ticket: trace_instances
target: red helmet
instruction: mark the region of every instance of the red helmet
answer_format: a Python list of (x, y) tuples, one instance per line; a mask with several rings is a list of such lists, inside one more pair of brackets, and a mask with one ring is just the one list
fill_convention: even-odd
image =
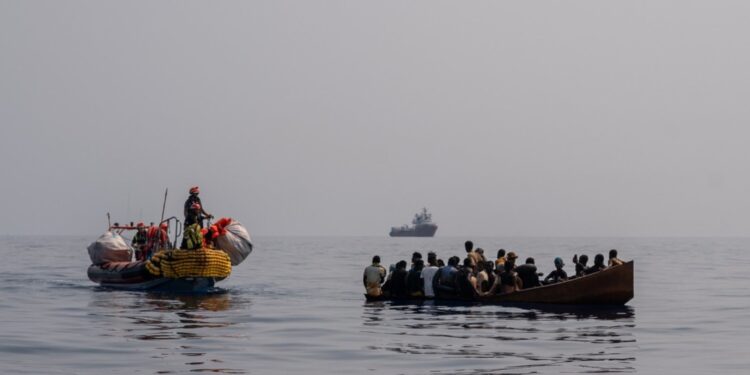
[(146, 225), (142, 222), (138, 222), (136, 226), (137, 228), (141, 228), (145, 226)]
[(164, 222), (160, 224), (160, 228), (162, 229), (166, 229), (164, 230), (168, 229), (168, 223)]
[(190, 194), (199, 194), (199, 187), (197, 186), (193, 186), (195, 187), (191, 187), (189, 191)]
[(201, 205), (198, 203), (194, 203), (189, 207), (194, 210), (199, 210), (201, 209)]

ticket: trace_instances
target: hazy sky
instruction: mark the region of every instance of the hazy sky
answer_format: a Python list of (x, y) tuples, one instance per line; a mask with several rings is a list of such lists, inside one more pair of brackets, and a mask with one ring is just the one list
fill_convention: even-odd
[(256, 235), (387, 235), (390, 226), (405, 224), (422, 205), (432, 210), (441, 235), (635, 236), (748, 235), (750, 228), (750, 48), (750, 2), (744, 1), (251, 1), (0, 1), (0, 194), (0, 234), (96, 234), (106, 229), (106, 211), (119, 221), (158, 219), (164, 188), (169, 187), (168, 213), (180, 215), (190, 185), (199, 185), (208, 212), (239, 219)]

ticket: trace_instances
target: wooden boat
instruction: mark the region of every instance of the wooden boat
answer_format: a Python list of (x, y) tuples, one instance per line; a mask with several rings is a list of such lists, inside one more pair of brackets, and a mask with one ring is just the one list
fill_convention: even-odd
[[(457, 297), (436, 297), (435, 300), (452, 301), (467, 301), (485, 303), (529, 303), (552, 304), (581, 305), (624, 305), (634, 297), (634, 265), (631, 261), (622, 265), (607, 268), (601, 271), (588, 275), (571, 279), (566, 281), (523, 290), (516, 292), (505, 294), (480, 297), (469, 299)], [(424, 300), (424, 297), (400, 299), (382, 296), (374, 297), (365, 295), (368, 301), (386, 301), (391, 300), (395, 301)]]

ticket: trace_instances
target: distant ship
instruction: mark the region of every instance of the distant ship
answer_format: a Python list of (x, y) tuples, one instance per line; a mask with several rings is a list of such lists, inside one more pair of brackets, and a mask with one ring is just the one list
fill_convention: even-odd
[(415, 214), (414, 218), (412, 221), (413, 226), (404, 225), (400, 227), (392, 227), (390, 233), (390, 237), (433, 237), (437, 230), (438, 226), (432, 222), (432, 218), (430, 213), (428, 213), (426, 208), (423, 208), (422, 212)]

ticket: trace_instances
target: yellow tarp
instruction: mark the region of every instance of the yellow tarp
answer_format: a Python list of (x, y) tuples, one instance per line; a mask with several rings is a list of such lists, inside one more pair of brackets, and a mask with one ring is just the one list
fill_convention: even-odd
[(225, 278), (229, 276), (231, 272), (231, 262), (229, 256), (223, 251), (204, 248), (200, 249), (190, 250), (174, 249), (176, 250), (163, 250), (157, 253), (146, 263), (146, 267), (152, 275), (170, 278), (197, 277), (206, 277)]

